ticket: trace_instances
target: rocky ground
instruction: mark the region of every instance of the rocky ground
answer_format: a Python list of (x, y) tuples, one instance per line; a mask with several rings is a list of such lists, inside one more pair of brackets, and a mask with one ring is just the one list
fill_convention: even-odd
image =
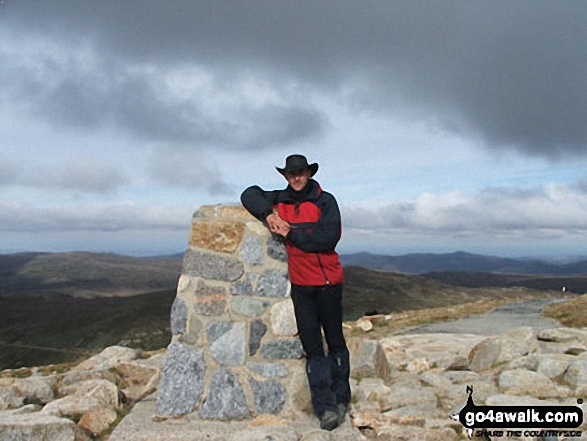
[[(529, 405), (540, 404), (575, 405), (587, 395), (587, 329), (520, 327), (495, 335), (442, 333), (391, 335), (376, 339), (367, 338), (387, 316), (372, 316), (349, 324), (353, 337), (348, 340), (351, 352), (353, 397), (350, 416), (343, 425), (332, 432), (321, 431), (315, 418), (303, 412), (289, 415), (259, 415), (249, 420), (228, 423), (199, 421), (195, 416), (164, 420), (154, 419), (156, 392), (166, 353), (142, 354), (138, 350), (121, 347), (112, 347), (64, 372), (49, 369), (28, 371), (28, 378), (18, 378), (19, 371), (5, 371), (0, 379), (0, 440), (185, 440), (259, 440), (272, 441), (368, 440), (465, 440), (468, 436), (462, 425), (449, 416), (461, 410), (467, 401), (467, 386), (473, 386), (473, 397), (476, 405)], [(526, 440), (543, 439), (523, 436), (494, 438)], [(583, 411), (587, 411), (586, 404), (579, 404)]]

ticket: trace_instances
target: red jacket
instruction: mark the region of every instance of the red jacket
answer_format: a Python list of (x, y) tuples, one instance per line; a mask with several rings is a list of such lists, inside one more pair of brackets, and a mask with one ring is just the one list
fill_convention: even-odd
[(341, 236), (341, 225), (340, 214), (337, 203), (333, 195), (322, 190), (319, 184), (311, 179), (303, 190), (296, 192), (288, 186), (285, 190), (266, 191), (257, 186), (247, 188), (241, 195), (241, 201), (243, 205), (253, 216), (262, 221), (276, 208), (280, 217), (290, 224), (291, 229), (285, 240), (285, 244), (288, 255), (288, 265), (291, 284), (313, 286), (332, 284), (338, 284), (343, 282), (343, 273), (339, 258), (335, 248)]

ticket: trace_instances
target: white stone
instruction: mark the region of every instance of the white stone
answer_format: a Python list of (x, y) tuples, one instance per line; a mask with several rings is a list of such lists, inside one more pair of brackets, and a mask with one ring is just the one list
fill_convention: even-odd
[(355, 399), (359, 401), (375, 401), (381, 403), (383, 402), (385, 398), (391, 391), (390, 387), (386, 386), (383, 380), (379, 378), (366, 378), (361, 381), (355, 389)]
[(564, 382), (568, 384), (575, 389), (576, 393), (583, 395), (587, 394), (587, 360), (581, 359), (570, 364), (564, 376)]
[(78, 424), (82, 428), (87, 430), (95, 435), (97, 435), (108, 429), (112, 423), (116, 421), (117, 417), (116, 412), (111, 409), (105, 408), (95, 408), (83, 414)]
[(288, 299), (275, 303), (270, 310), (270, 321), (272, 330), (275, 335), (284, 336), (295, 336), (298, 332), (295, 316), (293, 302), (289, 297)]
[(63, 398), (53, 401), (45, 406), (41, 411), (43, 413), (56, 416), (69, 416), (82, 415), (88, 411), (103, 407), (102, 403), (99, 399), (92, 397), (87, 397), (72, 395), (70, 395)]
[(502, 372), (499, 376), (498, 381), (498, 386), (506, 393), (514, 395), (533, 395), (539, 397), (550, 397), (557, 396), (557, 391), (555, 385), (546, 375), (539, 373), (523, 369), (516, 369)]
[(105, 349), (99, 354), (88, 359), (76, 366), (73, 370), (76, 371), (85, 371), (110, 369), (115, 367), (119, 363), (131, 361), (137, 359), (140, 353), (140, 350), (136, 349), (118, 346), (113, 346)]
[(36, 440), (65, 441), (89, 441), (90, 437), (86, 436), (71, 420), (50, 415), (39, 412), (27, 414), (6, 414), (0, 411), (0, 440)]
[(20, 407), (24, 404), (24, 398), (21, 391), (14, 385), (8, 386), (0, 386), (0, 411)]
[(359, 328), (366, 332), (370, 331), (373, 329), (373, 325), (371, 321), (367, 320), (359, 320), (357, 324)]
[(28, 402), (34, 402), (40, 404), (46, 404), (55, 398), (55, 393), (53, 388), (56, 382), (55, 377), (49, 377), (36, 376), (17, 380), (16, 386), (21, 392)]

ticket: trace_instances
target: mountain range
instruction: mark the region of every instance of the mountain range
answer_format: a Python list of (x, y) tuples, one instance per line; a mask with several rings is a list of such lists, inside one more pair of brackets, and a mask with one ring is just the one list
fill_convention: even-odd
[(420, 274), (432, 272), (458, 271), (475, 272), (486, 272), (507, 274), (548, 275), (567, 276), (572, 275), (587, 274), (587, 260), (582, 260), (566, 263), (554, 263), (536, 259), (526, 259), (506, 258), (474, 254), (463, 252), (446, 253), (442, 254), (420, 253), (393, 256), (360, 252), (360, 253), (340, 255), (343, 266), (358, 266), (374, 270), (392, 271), (413, 274)]

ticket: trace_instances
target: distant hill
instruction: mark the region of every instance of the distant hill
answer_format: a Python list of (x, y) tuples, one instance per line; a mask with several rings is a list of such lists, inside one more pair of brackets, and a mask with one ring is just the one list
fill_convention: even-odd
[(514, 259), (480, 255), (462, 252), (440, 254), (419, 253), (394, 256), (366, 253), (361, 253), (341, 255), (342, 266), (358, 266), (375, 270), (394, 271), (412, 274), (419, 274), (431, 272), (459, 271), (476, 272), (489, 272), (509, 274), (533, 274), (566, 276), (570, 275), (587, 274), (587, 260), (569, 263), (551, 263), (539, 260)]
[(539, 289), (530, 290), (515, 284), (504, 286), (493, 287), (489, 285), (482, 285), (471, 287), (463, 287), (424, 275), (403, 274), (403, 273), (370, 270), (360, 267), (346, 266), (344, 270), (345, 284), (343, 298), (343, 312), (345, 320), (355, 320), (367, 314), (376, 312), (385, 314), (393, 312), (441, 307), (477, 301), (481, 299), (504, 299), (521, 298), (538, 295), (556, 295), (559, 290)]
[(176, 285), (181, 270), (182, 260), (181, 256), (167, 256), (163, 258), (142, 258), (103, 253), (72, 252), (70, 253), (25, 253), (0, 255), (0, 295), (54, 293), (88, 297), (109, 295), (118, 296), (173, 289)]
[(560, 291), (564, 286), (566, 293), (582, 294), (587, 293), (587, 275), (577, 275), (573, 276), (508, 274), (496, 273), (460, 271), (445, 271), (441, 272), (433, 272), (422, 274), (422, 277), (435, 280), (441, 283), (455, 286), (472, 288), (489, 287), (525, 287), (529, 289), (540, 290), (553, 290)]

